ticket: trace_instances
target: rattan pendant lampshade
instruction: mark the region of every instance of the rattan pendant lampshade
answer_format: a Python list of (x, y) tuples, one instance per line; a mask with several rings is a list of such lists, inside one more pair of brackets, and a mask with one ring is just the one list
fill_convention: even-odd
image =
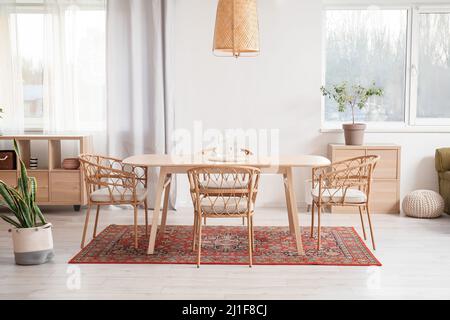
[(259, 27), (257, 9), (257, 4), (256, 0), (219, 0), (217, 11), (213, 51), (215, 55), (220, 56), (240, 57), (243, 56), (256, 56), (260, 53), (259, 32)]

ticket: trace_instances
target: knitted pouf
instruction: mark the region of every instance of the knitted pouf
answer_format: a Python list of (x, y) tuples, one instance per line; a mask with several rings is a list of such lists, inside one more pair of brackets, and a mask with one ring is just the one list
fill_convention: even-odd
[(416, 218), (429, 219), (437, 218), (442, 216), (444, 212), (445, 202), (441, 195), (433, 191), (425, 190), (419, 190), (411, 193), (404, 198), (403, 203), (403, 210), (407, 216)]

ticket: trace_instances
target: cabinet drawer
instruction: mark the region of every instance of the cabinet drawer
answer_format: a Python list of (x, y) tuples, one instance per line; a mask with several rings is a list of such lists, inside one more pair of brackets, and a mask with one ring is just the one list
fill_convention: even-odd
[(374, 179), (397, 179), (399, 175), (398, 168), (398, 150), (368, 150), (368, 155), (376, 155), (381, 157), (378, 163), (374, 172)]
[(76, 204), (81, 202), (80, 171), (73, 172), (65, 171), (59, 172), (50, 172), (51, 191), (51, 195), (50, 200), (55, 203)]
[(358, 157), (365, 156), (366, 154), (366, 150), (364, 149), (349, 149), (345, 150), (343, 149), (339, 149), (334, 151), (333, 163), (334, 162), (338, 162)]
[(0, 171), (0, 180), (1, 180), (7, 184), (8, 186), (15, 187), (17, 186), (17, 173), (14, 171)]
[(371, 206), (371, 211), (374, 213), (393, 213), (397, 214), (400, 213), (399, 191), (398, 188), (399, 182), (396, 180), (375, 180), (372, 184), (371, 198), (370, 202)]
[(34, 172), (30, 169), (28, 172), (29, 177), (33, 177), (36, 178), (37, 182), (37, 195), (36, 197), (38, 202), (48, 202), (49, 200), (49, 179), (48, 172)]

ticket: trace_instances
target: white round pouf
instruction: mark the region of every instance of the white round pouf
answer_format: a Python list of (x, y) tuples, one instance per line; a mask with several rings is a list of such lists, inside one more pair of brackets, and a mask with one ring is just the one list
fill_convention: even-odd
[(444, 212), (445, 202), (441, 195), (436, 192), (428, 190), (419, 190), (411, 193), (404, 198), (403, 203), (403, 210), (407, 216), (416, 218), (427, 219), (432, 219), (437, 218), (442, 216)]

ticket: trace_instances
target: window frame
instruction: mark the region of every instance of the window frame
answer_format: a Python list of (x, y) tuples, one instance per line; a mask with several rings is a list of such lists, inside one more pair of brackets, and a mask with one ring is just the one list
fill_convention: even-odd
[[(327, 48), (326, 35), (326, 14), (328, 10), (372, 10), (380, 9), (383, 10), (407, 10), (406, 48), (405, 75), (404, 101), (405, 105), (404, 112), (404, 121), (366, 122), (368, 128), (368, 132), (450, 132), (450, 117), (443, 119), (417, 118), (418, 98), (418, 56), (419, 15), (425, 13), (450, 13), (450, 5), (443, 4), (435, 5), (391, 5), (387, 4), (372, 6), (339, 4), (337, 5), (325, 5), (323, 9), (322, 23), (323, 27), (322, 34), (322, 83), (326, 84), (326, 52)], [(342, 122), (334, 122), (326, 121), (325, 117), (326, 97), (321, 97), (321, 132), (336, 132), (342, 130)]]

